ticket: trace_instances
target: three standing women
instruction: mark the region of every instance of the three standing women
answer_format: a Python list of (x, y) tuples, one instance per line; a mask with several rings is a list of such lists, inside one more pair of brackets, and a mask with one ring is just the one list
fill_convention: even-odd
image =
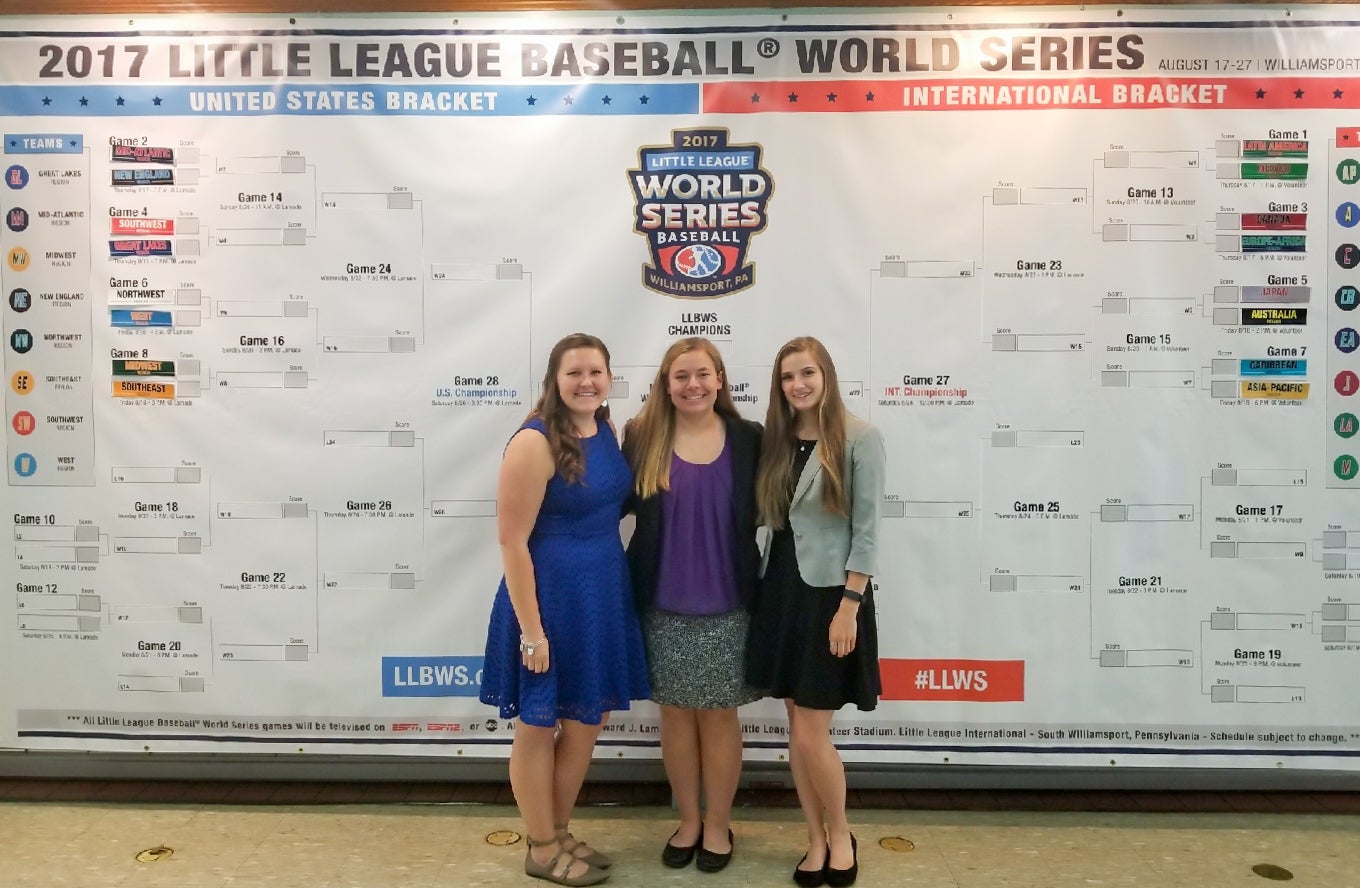
[(741, 418), (733, 402), (723, 361), (713, 343), (698, 337), (679, 340), (666, 351), (642, 411), (625, 428), (624, 450), (634, 473), (636, 527), (627, 552), (643, 622), (653, 699), (660, 705), (662, 758), (681, 822), (662, 850), (662, 863), (679, 869), (695, 858), (698, 869), (714, 873), (726, 867), (734, 851), (729, 819), (742, 765), (742, 736), (736, 708), (761, 696), (743, 681), (743, 660), (758, 566), (755, 473), (760, 451), (761, 426)]
[(835, 367), (824, 346), (813, 337), (798, 337), (785, 344), (776, 355), (758, 473), (757, 498), (761, 520), (773, 530), (751, 626), (746, 663), (746, 680), (785, 702), (789, 720), (789, 762), (808, 830), (808, 850), (793, 872), (794, 882), (807, 888), (828, 884), (837, 888), (852, 885), (858, 873), (857, 845), (846, 816), (846, 784), (843, 764), (829, 734), (834, 712), (848, 703), (872, 711), (881, 692), (872, 578), (876, 571), (880, 507), (884, 492), (886, 456), (882, 435), (874, 427), (848, 413), (842, 401)]

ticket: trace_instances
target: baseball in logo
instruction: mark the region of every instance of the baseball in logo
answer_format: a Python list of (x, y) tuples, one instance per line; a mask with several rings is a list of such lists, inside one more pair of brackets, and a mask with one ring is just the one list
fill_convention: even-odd
[(761, 165), (762, 147), (754, 144), (731, 144), (727, 129), (710, 128), (672, 131), (672, 144), (640, 148), (638, 169), (628, 170), (636, 203), (634, 229), (648, 240), (652, 262), (643, 266), (642, 279), (644, 287), (676, 298), (705, 299), (729, 296), (754, 284), (755, 266), (745, 261), (751, 237), (766, 227), (768, 202), (773, 190), (773, 179)]

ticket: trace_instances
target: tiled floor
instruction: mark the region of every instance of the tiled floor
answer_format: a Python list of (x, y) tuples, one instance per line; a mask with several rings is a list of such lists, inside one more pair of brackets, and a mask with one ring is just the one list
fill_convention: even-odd
[[(496, 785), (138, 783), (0, 780), (0, 887), (11, 888), (134, 886), (150, 888), (324, 888), (422, 888), (543, 885), (522, 875), (524, 847), (515, 810)], [(1268, 885), (1287, 870), (1294, 884), (1311, 888), (1360, 887), (1360, 796), (1350, 793), (1037, 793), (860, 791), (852, 815), (862, 852), (859, 885), (934, 888), (1090, 888), (1095, 885), (1193, 888)], [(743, 791), (738, 801), (735, 856), (729, 869), (717, 875), (663, 868), (659, 849), (673, 827), (671, 812), (655, 786), (591, 785), (573, 828), (617, 859), (609, 885), (791, 885), (790, 872), (801, 852), (802, 822), (789, 794)], [(174, 853), (159, 861), (139, 862), (137, 852), (162, 846)], [(488, 838), (507, 830), (511, 844), (497, 845)]]

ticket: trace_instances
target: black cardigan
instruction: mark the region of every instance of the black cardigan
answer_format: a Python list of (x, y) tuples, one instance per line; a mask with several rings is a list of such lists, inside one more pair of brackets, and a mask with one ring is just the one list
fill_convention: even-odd
[[(738, 590), (742, 604), (749, 609), (754, 601), (760, 558), (755, 497), (755, 475), (761, 447), (762, 427), (757, 422), (723, 416), (732, 452), (734, 506), (733, 527), (739, 535), (735, 551)], [(636, 516), (636, 527), (627, 549), (627, 554), (635, 601), (640, 612), (649, 609), (654, 599), (662, 526), (661, 498), (659, 494), (643, 499), (634, 494), (628, 504)]]

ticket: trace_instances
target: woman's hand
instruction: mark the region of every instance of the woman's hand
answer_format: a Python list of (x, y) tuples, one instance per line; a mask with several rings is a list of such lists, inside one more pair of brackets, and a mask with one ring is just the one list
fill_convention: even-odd
[(534, 673), (542, 673), (548, 670), (550, 663), (549, 651), (546, 636), (540, 636), (538, 640), (534, 641), (521, 637), (520, 647), (522, 663), (528, 670)]
[(857, 634), (857, 619), (858, 605), (852, 602), (843, 600), (841, 605), (830, 624), (829, 636), (830, 650), (833, 656), (843, 657), (853, 652), (856, 646)]

